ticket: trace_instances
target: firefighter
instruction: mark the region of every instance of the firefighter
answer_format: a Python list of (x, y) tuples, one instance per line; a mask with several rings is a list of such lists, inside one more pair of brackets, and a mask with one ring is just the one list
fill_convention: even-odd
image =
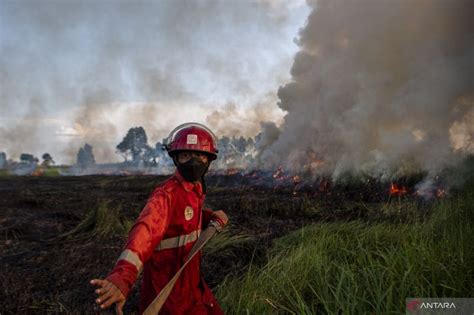
[[(205, 126), (197, 123), (186, 123), (173, 130), (165, 143), (165, 147), (177, 168), (173, 176), (157, 186), (149, 198), (138, 219), (130, 231), (124, 249), (111, 273), (104, 279), (93, 279), (90, 283), (98, 288), (94, 292), (98, 294), (96, 302), (103, 310), (115, 304), (116, 313), (121, 315), (124, 303), (139, 273), (144, 272), (140, 291), (139, 312), (142, 313), (180, 268), (200, 234), (201, 229), (205, 229), (209, 223), (225, 226), (229, 220), (223, 210), (215, 211), (202, 209), (205, 196), (205, 187), (204, 176), (210, 164), (217, 156), (217, 143), (215, 135)], [(198, 253), (185, 268), (159, 314), (223, 314), (211, 291), (201, 276), (201, 253)]]

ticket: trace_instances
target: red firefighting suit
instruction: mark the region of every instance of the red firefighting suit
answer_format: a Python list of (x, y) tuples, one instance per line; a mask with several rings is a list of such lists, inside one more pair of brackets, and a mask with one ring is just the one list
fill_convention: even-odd
[[(213, 215), (212, 210), (202, 210), (204, 199), (201, 183), (186, 182), (177, 170), (174, 175), (156, 188), (151, 195), (146, 205), (129, 234), (127, 243), (112, 272), (108, 275), (107, 279), (117, 286), (126, 298), (136, 280), (138, 273), (143, 269), (143, 279), (140, 295), (139, 309), (140, 315), (181, 267), (199, 235), (202, 228), (206, 228)], [(211, 291), (201, 277), (201, 253), (198, 253), (183, 271), (159, 314), (223, 314)]]

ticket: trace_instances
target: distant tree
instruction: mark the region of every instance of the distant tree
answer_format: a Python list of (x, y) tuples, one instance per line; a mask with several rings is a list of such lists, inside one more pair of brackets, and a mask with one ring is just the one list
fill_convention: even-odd
[(218, 145), (219, 153), (223, 155), (226, 155), (230, 150), (230, 138), (225, 136), (218, 140)]
[(158, 141), (155, 145), (155, 150), (158, 152), (164, 152), (165, 150), (163, 148), (163, 143)]
[(93, 153), (93, 149), (91, 145), (85, 143), (84, 147), (79, 149), (77, 156), (77, 165), (81, 168), (86, 168), (95, 165), (95, 159)]
[(159, 156), (159, 153), (156, 148), (148, 147), (144, 154), (143, 159), (146, 166), (150, 166), (154, 167), (157, 166), (158, 162), (157, 160)]
[(6, 153), (2, 152), (0, 152), (0, 169), (6, 167), (7, 161)]
[[(154, 160), (155, 160), (157, 164), (156, 163), (157, 167), (159, 165), (164, 166), (169, 164), (173, 166), (172, 159), (168, 157), (168, 153), (167, 152), (163, 147), (163, 143), (162, 142), (158, 142), (155, 144), (154, 155), (155, 153)], [(165, 139), (163, 139), (163, 142), (165, 142)]]
[(239, 152), (243, 153), (246, 151), (247, 141), (242, 135), (240, 138), (233, 138), (233, 141), (232, 141), (235, 147)]
[(55, 163), (52, 157), (49, 153), (45, 153), (42, 155), (43, 163), (42, 161), (42, 166), (49, 167), (53, 164), (55, 164)]
[(168, 155), (166, 151), (163, 147), (163, 143), (161, 142), (157, 142), (154, 148), (148, 145), (143, 156), (143, 159), (146, 166), (150, 166), (154, 167), (158, 166), (159, 163), (162, 163)]
[(147, 136), (145, 131), (143, 127), (134, 127), (130, 128), (123, 140), (116, 147), (119, 153), (125, 158), (125, 162), (128, 162), (128, 158), (131, 156), (133, 164), (138, 164), (143, 161), (148, 157), (151, 150), (153, 150), (147, 143)]
[(22, 153), (20, 156), (20, 161), (24, 163), (30, 164), (34, 163), (38, 163), (39, 159), (35, 157), (31, 154), (26, 153)]
[(252, 150), (254, 148), (255, 144), (255, 142), (253, 138), (249, 138), (247, 142), (247, 146), (248, 150)]

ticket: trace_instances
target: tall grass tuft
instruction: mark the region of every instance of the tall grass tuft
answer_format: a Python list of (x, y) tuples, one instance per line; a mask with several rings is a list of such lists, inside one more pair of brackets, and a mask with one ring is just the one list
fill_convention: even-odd
[(405, 299), (409, 297), (474, 297), (473, 279), (474, 253), (473, 227), (474, 223), (474, 185), (470, 185), (462, 195), (435, 204), (432, 217), (426, 222), (414, 222), (410, 224), (394, 223), (383, 223), (373, 224), (359, 221), (311, 225), (277, 240), (271, 249), (268, 263), (261, 268), (251, 265), (245, 275), (239, 278), (227, 278), (218, 289), (218, 297), (227, 314), (333, 314), (337, 313), (350, 314), (397, 314), (405, 312)]
[(88, 212), (84, 219), (72, 230), (61, 235), (60, 234), (60, 239), (83, 238), (87, 238), (91, 237), (101, 239), (107, 239), (115, 235), (126, 235), (134, 223), (132, 221), (125, 219), (121, 216), (121, 208), (119, 207), (111, 208), (108, 201), (103, 201), (95, 208)]
[(233, 256), (235, 251), (239, 249), (244, 249), (255, 244), (255, 237), (247, 234), (231, 234), (229, 229), (225, 229), (213, 237), (206, 246), (203, 250), (206, 255)]

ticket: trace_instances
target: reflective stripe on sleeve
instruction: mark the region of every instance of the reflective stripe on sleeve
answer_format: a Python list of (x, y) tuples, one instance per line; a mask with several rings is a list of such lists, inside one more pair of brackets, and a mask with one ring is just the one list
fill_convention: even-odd
[(155, 249), (156, 251), (167, 249), (176, 248), (180, 247), (197, 240), (201, 232), (201, 230), (197, 230), (188, 234), (175, 237), (162, 240), (159, 244)]
[(127, 249), (123, 251), (118, 259), (118, 261), (120, 260), (124, 260), (134, 265), (137, 269), (139, 273), (141, 272), (143, 264), (137, 254), (132, 251), (128, 249)]

